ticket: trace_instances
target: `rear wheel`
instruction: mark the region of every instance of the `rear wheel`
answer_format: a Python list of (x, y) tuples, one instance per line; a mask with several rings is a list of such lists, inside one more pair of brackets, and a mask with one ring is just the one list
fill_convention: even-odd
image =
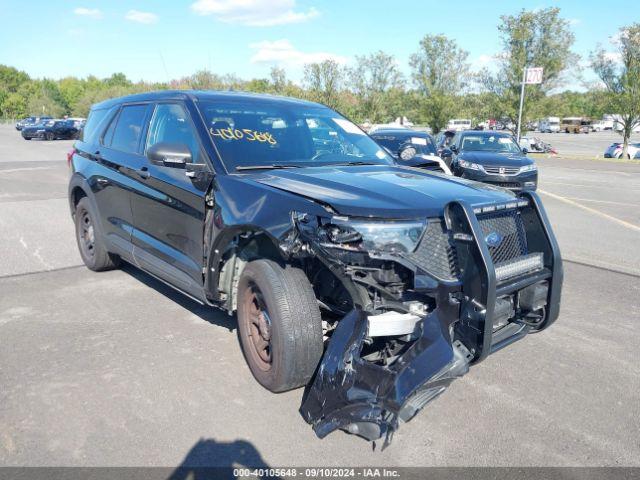
[(49, 141), (55, 140), (54, 139), (54, 134), (51, 132), (47, 132), (45, 135), (45, 139)]
[(100, 271), (109, 270), (117, 267), (119, 263), (119, 257), (109, 253), (106, 249), (102, 238), (96, 229), (95, 224), (97, 217), (88, 198), (86, 197), (80, 199), (77, 205), (75, 214), (76, 234), (76, 238), (81, 257), (86, 266), (93, 271)]
[(302, 270), (290, 266), (284, 267), (270, 260), (260, 259), (247, 264), (240, 278), (238, 286), (238, 331), (244, 355), (251, 372), (259, 383), (271, 392), (281, 392), (305, 385), (311, 378), (321, 357), (323, 349), (321, 316), (313, 290), (306, 276)]

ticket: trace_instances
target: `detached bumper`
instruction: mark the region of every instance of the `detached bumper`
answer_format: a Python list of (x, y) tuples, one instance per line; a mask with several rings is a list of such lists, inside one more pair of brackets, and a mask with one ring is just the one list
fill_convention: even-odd
[(372, 441), (385, 436), (389, 442), (392, 434), (397, 429), (399, 420), (408, 421), (429, 401), (444, 391), (451, 381), (467, 372), (473, 355), (459, 342), (451, 343), (447, 329), (448, 320), (441, 318), (437, 309), (425, 318), (421, 335), (402, 356), (389, 367), (380, 366), (362, 359), (360, 355), (367, 332), (367, 316), (362, 310), (354, 310), (341, 320), (333, 335), (319, 368), (314, 381), (306, 393), (300, 411), (305, 420), (312, 425), (318, 437), (322, 438), (339, 428)]
[[(413, 343), (388, 365), (384, 366), (362, 358), (363, 349), (373, 330), (381, 328), (375, 322), (370, 323), (366, 313), (360, 310), (353, 310), (338, 323), (311, 385), (307, 387), (300, 411), (305, 420), (312, 425), (318, 437), (322, 438), (339, 428), (372, 441), (385, 436), (385, 445), (389, 442), (400, 421), (408, 421), (427, 403), (445, 390), (450, 383), (467, 372), (470, 365), (481, 361), (489, 355), (524, 337), (530, 332), (544, 330), (558, 318), (563, 274), (562, 263), (558, 246), (541, 203), (535, 193), (525, 192), (521, 196), (528, 199), (528, 206), (522, 210), (529, 241), (544, 257), (544, 267), (535, 271), (501, 280), (498, 276), (480, 225), (472, 207), (464, 202), (451, 202), (445, 211), (445, 216), (455, 238), (459, 239), (458, 252), (474, 262), (466, 269), (460, 289), (454, 290), (442, 285), (438, 287), (436, 308), (416, 324)], [(529, 315), (534, 312), (544, 312), (532, 323)]]

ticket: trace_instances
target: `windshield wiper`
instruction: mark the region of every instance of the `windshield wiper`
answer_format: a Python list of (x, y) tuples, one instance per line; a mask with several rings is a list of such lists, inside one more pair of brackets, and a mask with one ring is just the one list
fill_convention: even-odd
[(302, 168), (298, 165), (274, 164), (270, 165), (246, 165), (238, 166), (234, 169), (238, 171), (249, 170), (253, 170), (276, 169), (300, 168)]
[(376, 163), (360, 161), (349, 161), (351, 162), (338, 163), (334, 163), (326, 165), (327, 166), (358, 166), (377, 165), (381, 165), (377, 163)]

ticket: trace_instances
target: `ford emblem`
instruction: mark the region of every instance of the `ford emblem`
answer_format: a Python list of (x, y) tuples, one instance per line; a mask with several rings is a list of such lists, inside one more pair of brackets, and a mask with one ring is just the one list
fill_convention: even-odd
[(501, 244), (503, 240), (503, 236), (499, 233), (494, 231), (494, 232), (489, 233), (485, 238), (485, 243), (486, 241), (487, 246), (494, 248), (498, 247)]

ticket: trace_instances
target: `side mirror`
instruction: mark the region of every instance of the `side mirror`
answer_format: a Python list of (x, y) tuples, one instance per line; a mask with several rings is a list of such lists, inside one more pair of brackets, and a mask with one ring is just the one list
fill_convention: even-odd
[(455, 144), (453, 144), (448, 147), (448, 148), (451, 152), (456, 153), (457, 153), (457, 148)]
[(175, 168), (185, 168), (187, 163), (191, 162), (192, 158), (190, 150), (185, 144), (164, 142), (160, 142), (148, 148), (146, 155), (149, 161), (154, 164), (164, 166)]
[(522, 147), (522, 153), (526, 155), (528, 153), (528, 149), (526, 147)]

